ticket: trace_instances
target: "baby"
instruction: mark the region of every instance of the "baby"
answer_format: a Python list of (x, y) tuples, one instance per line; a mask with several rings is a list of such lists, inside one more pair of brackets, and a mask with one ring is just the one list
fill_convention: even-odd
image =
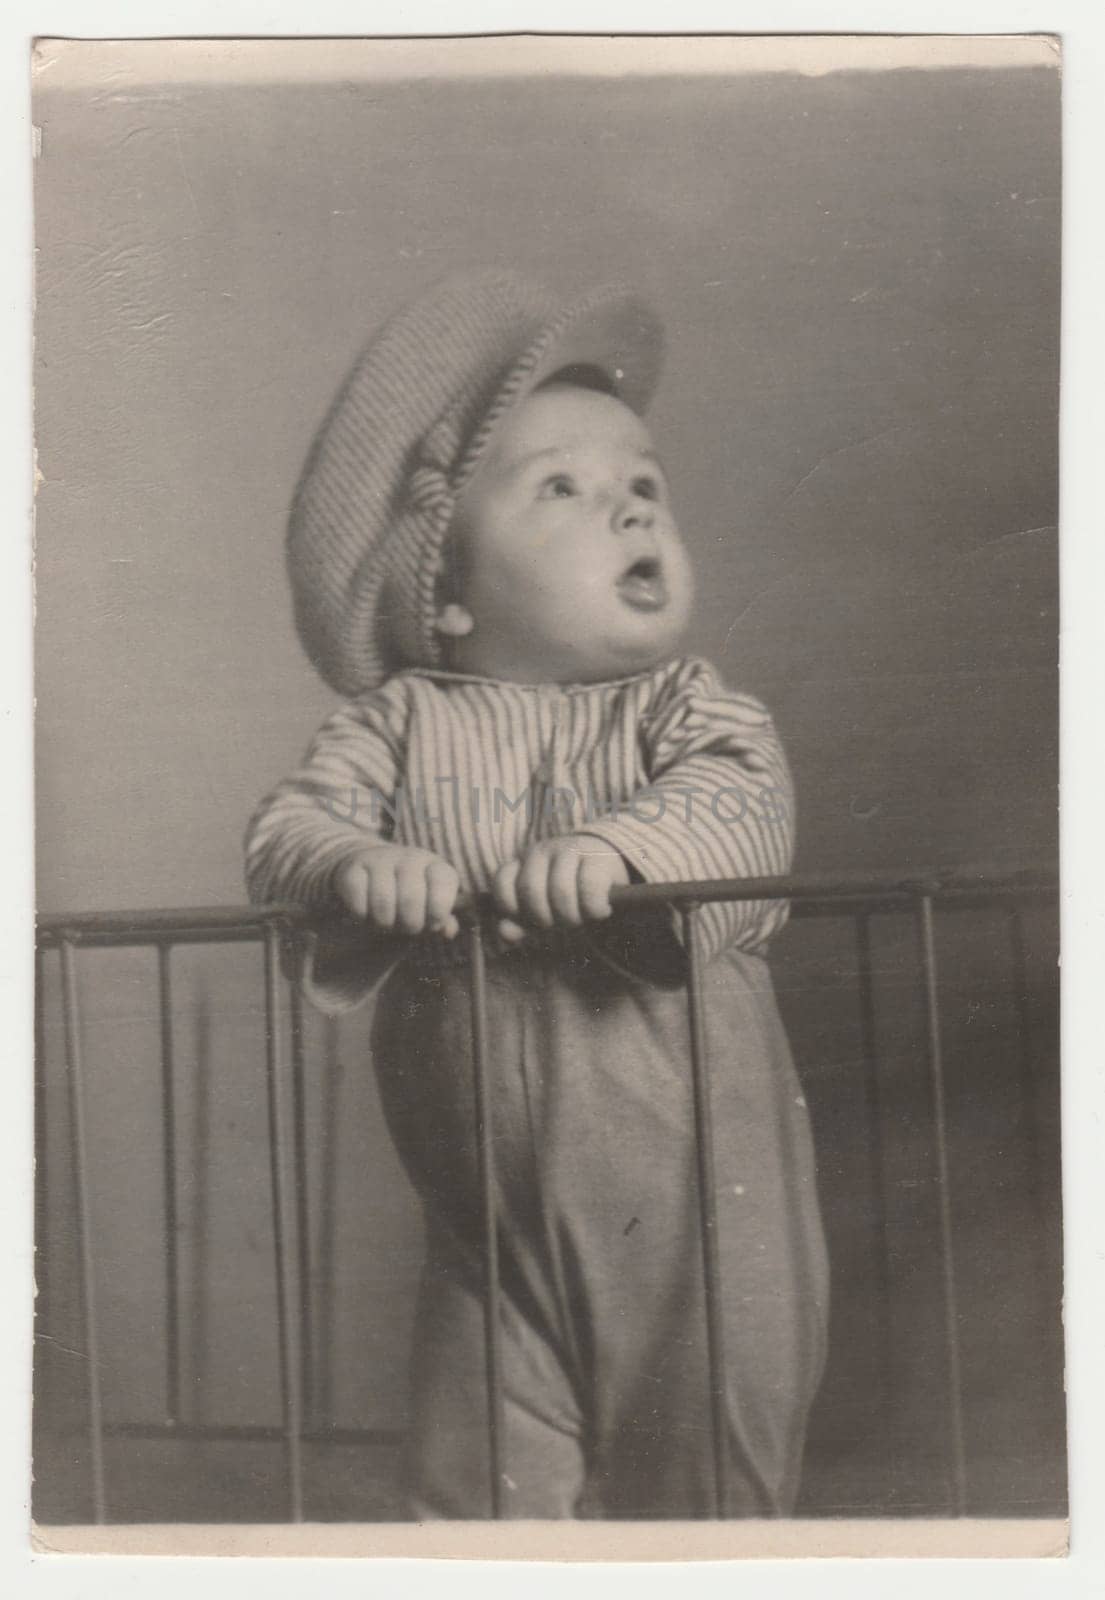
[[(727, 690), (707, 662), (677, 653), (691, 616), (693, 580), (661, 465), (642, 417), (658, 376), (662, 339), (654, 314), (634, 293), (606, 288), (564, 306), (511, 272), (482, 272), (449, 281), (393, 318), (362, 353), (316, 439), (293, 505), (287, 552), (298, 626), (309, 657), (346, 702), (323, 725), (300, 768), (257, 809), (246, 839), (251, 897), (352, 913), (391, 933), (373, 944), (311, 941), (302, 982), (319, 1005), (341, 1011), (375, 991), (373, 1057), (390, 1132), (426, 1212), (426, 1259), (413, 1339), (410, 1495), (414, 1515), (465, 1518), (489, 1515), (479, 1177), (473, 1119), (467, 973), (456, 942), (458, 896), (483, 894), (494, 907), (495, 940), (487, 982), (500, 1247), (505, 1424), (502, 1491), (510, 1517), (686, 1518), (711, 1514), (713, 1471), (683, 960), (674, 916), (612, 917), (611, 892), (618, 884), (779, 874), (790, 866), (792, 804), (788, 771), (768, 714), (754, 698)], [(786, 913), (780, 902), (703, 907), (704, 987), (715, 1128), (720, 1287), (728, 1380), (732, 1510), (739, 1515), (785, 1515), (794, 1504), (807, 1413), (824, 1363), (827, 1279), (808, 1122), (762, 953)]]

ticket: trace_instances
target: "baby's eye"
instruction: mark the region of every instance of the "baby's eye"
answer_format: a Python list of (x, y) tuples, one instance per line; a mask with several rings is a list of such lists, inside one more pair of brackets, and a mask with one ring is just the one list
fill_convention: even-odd
[(659, 500), (663, 494), (662, 486), (657, 478), (650, 475), (644, 475), (634, 479), (631, 486), (633, 493), (639, 497), (651, 500)]
[(577, 492), (575, 482), (568, 474), (556, 474), (543, 481), (539, 488), (538, 499), (566, 498), (572, 496)]

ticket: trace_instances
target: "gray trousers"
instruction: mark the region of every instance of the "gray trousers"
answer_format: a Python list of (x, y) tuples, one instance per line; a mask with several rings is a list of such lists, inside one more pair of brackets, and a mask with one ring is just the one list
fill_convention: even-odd
[[(489, 962), (488, 1003), (501, 1271), (505, 1425), (503, 1485), (506, 1516), (519, 1517), (695, 1518), (712, 1514), (713, 1460), (685, 994), (623, 978), (581, 947), (573, 958), (535, 946)], [(733, 1514), (787, 1515), (797, 1492), (806, 1420), (824, 1362), (828, 1280), (808, 1119), (764, 961), (733, 952), (710, 964), (704, 982), (711, 1075)], [(373, 1048), (385, 1111), (401, 1158), (425, 1205), (428, 1244), (412, 1349), (411, 1505), (421, 1517), (478, 1518), (490, 1515), (479, 1201), (472, 1093), (469, 983), (463, 969), (432, 974), (401, 966), (390, 978), (378, 1002)]]

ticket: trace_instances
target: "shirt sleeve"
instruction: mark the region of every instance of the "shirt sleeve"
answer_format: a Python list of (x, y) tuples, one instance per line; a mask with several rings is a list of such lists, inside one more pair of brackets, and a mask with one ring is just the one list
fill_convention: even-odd
[[(728, 690), (708, 663), (692, 660), (675, 676), (643, 725), (641, 734), (650, 784), (614, 813), (587, 826), (585, 832), (603, 838), (622, 855), (639, 881), (656, 882), (775, 876), (790, 870), (794, 846), (794, 794), (788, 764), (768, 710), (754, 697)], [(697, 914), (707, 960), (729, 947), (759, 954), (784, 924), (790, 911), (786, 901), (706, 903)]]
[(333, 884), (338, 869), (368, 847), (391, 839), (391, 809), (398, 783), (407, 719), (404, 698), (391, 686), (338, 708), (320, 728), (299, 767), (264, 797), (249, 821), (245, 836), (245, 874), (250, 900), (257, 904), (286, 903), (335, 917), (334, 933), (308, 933), (303, 942), (303, 957), (296, 975), (309, 999), (330, 1014), (348, 1010), (364, 1000), (397, 958), (394, 942), (359, 925), (340, 927), (343, 908)]

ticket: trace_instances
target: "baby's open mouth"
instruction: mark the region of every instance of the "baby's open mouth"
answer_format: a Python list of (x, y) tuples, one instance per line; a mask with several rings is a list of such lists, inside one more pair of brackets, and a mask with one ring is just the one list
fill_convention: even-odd
[(663, 608), (668, 602), (668, 591), (660, 561), (654, 557), (643, 557), (633, 562), (622, 574), (617, 583), (618, 593), (625, 603), (638, 611), (655, 611)]

